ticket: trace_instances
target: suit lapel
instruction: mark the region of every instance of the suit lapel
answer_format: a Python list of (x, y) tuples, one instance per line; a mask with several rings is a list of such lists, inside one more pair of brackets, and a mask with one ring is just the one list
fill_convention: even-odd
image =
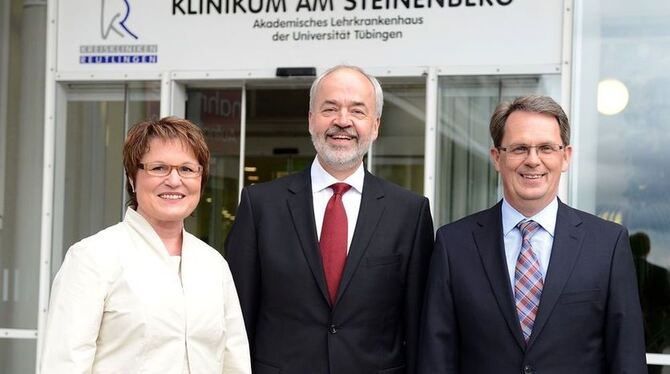
[(559, 205), (552, 249), (549, 263), (542, 293), (538, 314), (535, 321), (532, 333), (529, 340), (528, 347), (530, 347), (538, 337), (552, 312), (561, 293), (572, 272), (581, 251), (584, 236), (584, 232), (579, 226), (582, 222), (580, 218), (575, 214), (573, 209), (564, 204), (559, 199)]
[(354, 233), (347, 257), (343, 275), (338, 292), (337, 301), (342, 296), (349, 284), (361, 260), (367, 249), (372, 236), (376, 229), (385, 207), (384, 202), (384, 193), (380, 181), (366, 170), (365, 175), (363, 191), (361, 198), (361, 203)]
[(502, 224), (501, 201), (498, 204), (485, 212), (478, 221), (478, 225), (473, 231), (473, 237), (480, 256), (490, 284), (501, 312), (511, 332), (521, 349), (525, 349), (525, 343), (519, 323), (508, 273), (504, 251), (504, 243), (502, 235)]
[(310, 169), (309, 168), (304, 171), (289, 185), (288, 189), (290, 193), (287, 202), (288, 208), (291, 215), (296, 233), (301, 244), (301, 247), (318, 286), (326, 302), (330, 303), (319, 249), (314, 216), (311, 185)]

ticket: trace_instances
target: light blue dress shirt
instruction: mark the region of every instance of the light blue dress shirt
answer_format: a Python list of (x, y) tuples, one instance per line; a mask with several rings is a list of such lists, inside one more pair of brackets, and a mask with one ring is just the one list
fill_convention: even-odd
[(503, 199), (502, 208), (502, 223), (506, 258), (509, 277), (512, 290), (514, 290), (514, 278), (516, 262), (521, 249), (522, 237), (520, 230), (515, 226), (520, 222), (525, 219), (536, 221), (541, 226), (531, 239), (532, 250), (539, 262), (543, 280), (546, 276), (551, 255), (558, 208), (558, 201), (556, 197), (554, 200), (541, 211), (531, 217), (526, 217), (510, 205), (507, 201)]

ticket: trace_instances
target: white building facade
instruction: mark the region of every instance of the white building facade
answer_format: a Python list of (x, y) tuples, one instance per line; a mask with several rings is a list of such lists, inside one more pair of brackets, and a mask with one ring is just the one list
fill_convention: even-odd
[[(51, 0), (0, 0), (0, 373), (35, 373), (48, 302), (50, 284), (70, 244), (121, 220), (126, 201), (121, 151), (126, 129), (142, 119), (172, 115), (185, 117), (202, 126), (212, 151), (210, 179), (199, 208), (187, 222), (188, 230), (223, 252), (223, 241), (232, 223), (241, 188), (304, 169), (315, 156), (307, 131), (308, 90), (314, 75), (336, 64), (358, 65), (379, 78), (386, 94), (380, 136), (367, 157), (366, 166), (374, 173), (430, 198), (436, 227), (492, 205), (501, 197), (498, 176), (489, 161), (488, 120), (498, 101), (537, 93), (554, 97), (570, 115), (575, 151), (570, 171), (563, 178), (560, 195), (568, 204), (625, 225), (631, 233), (644, 232), (651, 240), (650, 252), (638, 251), (636, 264), (651, 263), (664, 269), (670, 266), (670, 152), (670, 124), (666, 61), (670, 59), (670, 6), (659, 0), (542, 0)], [(670, 293), (670, 280), (649, 279), (641, 269), (638, 275), (647, 321), (648, 361), (659, 374), (670, 361)]]

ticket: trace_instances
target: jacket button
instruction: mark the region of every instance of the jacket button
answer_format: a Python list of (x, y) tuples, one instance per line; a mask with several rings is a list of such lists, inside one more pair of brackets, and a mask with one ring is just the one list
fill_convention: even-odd
[(328, 331), (332, 334), (336, 334), (337, 332), (337, 327), (333, 324), (331, 324)]
[(534, 371), (532, 366), (528, 365), (525, 365), (523, 369), (522, 374), (532, 374)]

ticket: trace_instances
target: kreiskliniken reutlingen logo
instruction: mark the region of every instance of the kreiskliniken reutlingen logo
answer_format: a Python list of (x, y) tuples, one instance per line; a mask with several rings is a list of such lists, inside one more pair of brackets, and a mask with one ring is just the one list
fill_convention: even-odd
[(123, 38), (128, 36), (134, 39), (138, 39), (137, 35), (129, 29), (126, 22), (130, 16), (131, 11), (131, 7), (128, 0), (101, 0), (100, 27), (101, 36), (103, 40), (107, 40), (109, 36), (112, 32)]

